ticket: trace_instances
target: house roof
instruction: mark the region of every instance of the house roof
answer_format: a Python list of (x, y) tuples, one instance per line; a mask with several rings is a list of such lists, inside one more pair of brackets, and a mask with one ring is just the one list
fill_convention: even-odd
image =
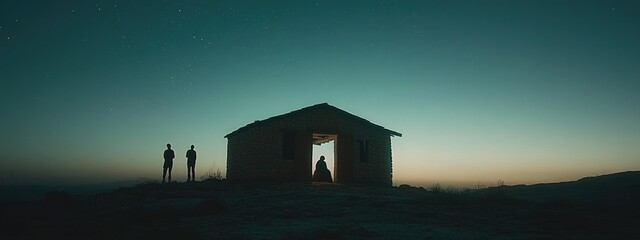
[(336, 107), (332, 106), (327, 103), (322, 103), (307, 107), (287, 113), (269, 118), (264, 120), (257, 120), (254, 122), (246, 125), (224, 136), (226, 138), (236, 134), (243, 131), (261, 126), (280, 119), (287, 118), (291, 116), (319, 109), (328, 109), (334, 111), (339, 114), (343, 115), (348, 118), (361, 122), (373, 128), (377, 128), (381, 130), (386, 131), (389, 135), (393, 136), (397, 136), (401, 137), (402, 134), (392, 130), (387, 129), (379, 125), (377, 125), (365, 119), (352, 114)]

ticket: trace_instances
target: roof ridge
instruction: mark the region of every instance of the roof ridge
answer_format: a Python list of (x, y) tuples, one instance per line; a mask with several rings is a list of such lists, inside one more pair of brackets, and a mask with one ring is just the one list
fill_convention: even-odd
[(282, 114), (270, 117), (266, 119), (261, 120), (257, 120), (242, 127), (241, 127), (234, 131), (224, 136), (226, 138), (237, 133), (253, 127), (257, 127), (257, 125), (261, 125), (267, 122), (272, 121), (294, 114), (311, 110), (316, 108), (327, 107), (336, 110), (341, 113), (346, 115), (359, 121), (362, 121), (366, 123), (382, 129), (388, 132), (393, 136), (402, 136), (402, 134), (385, 128), (379, 125), (373, 123), (368, 120), (348, 112), (344, 110), (337, 107), (333, 106), (326, 102), (321, 103), (305, 107)]

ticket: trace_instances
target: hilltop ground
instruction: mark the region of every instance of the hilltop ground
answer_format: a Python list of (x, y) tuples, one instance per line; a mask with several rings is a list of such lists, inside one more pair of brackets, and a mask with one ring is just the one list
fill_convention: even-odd
[[(623, 193), (594, 191), (592, 196), (612, 195), (597, 201), (581, 201), (589, 195), (568, 195), (557, 198), (552, 197), (540, 199), (526, 197), (527, 188), (538, 196), (553, 196), (558, 186), (554, 185), (545, 193), (541, 185), (491, 188), (481, 190), (449, 191), (436, 188), (428, 190), (403, 185), (399, 187), (379, 187), (318, 183), (254, 184), (233, 184), (222, 181), (206, 181), (194, 183), (148, 184), (89, 196), (70, 196), (65, 192), (49, 192), (39, 201), (12, 201), (3, 203), (0, 238), (5, 239), (212, 239), (637, 239), (640, 233), (637, 202), (639, 195), (638, 181), (624, 183), (625, 188), (619, 189), (620, 182), (608, 189)], [(563, 193), (572, 186), (590, 189), (591, 185), (583, 179), (560, 188)]]

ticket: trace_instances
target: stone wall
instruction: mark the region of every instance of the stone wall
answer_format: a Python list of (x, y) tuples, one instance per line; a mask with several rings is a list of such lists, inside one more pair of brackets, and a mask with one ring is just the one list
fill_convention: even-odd
[(275, 132), (273, 128), (255, 128), (238, 134), (228, 138), (227, 167), (227, 178), (230, 180), (247, 181), (260, 180), (267, 180), (278, 181), (289, 180), (291, 171), (292, 160), (286, 160), (282, 159), (281, 152), (282, 135), (279, 131)]
[[(354, 151), (354, 178), (355, 182), (376, 185), (382, 185), (391, 186), (391, 176), (392, 172), (391, 163), (391, 145), (390, 136), (386, 134), (376, 134), (372, 135), (361, 135), (355, 138)], [(361, 140), (367, 140), (369, 145), (368, 152), (368, 159), (365, 163), (361, 161), (360, 151), (358, 141)]]

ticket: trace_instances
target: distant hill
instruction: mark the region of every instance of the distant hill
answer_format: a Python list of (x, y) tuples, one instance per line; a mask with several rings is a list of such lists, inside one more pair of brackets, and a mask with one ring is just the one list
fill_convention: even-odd
[(562, 201), (581, 204), (605, 206), (634, 206), (640, 203), (640, 171), (629, 171), (599, 176), (587, 177), (574, 181), (555, 183), (548, 183), (529, 185), (503, 186), (490, 189), (503, 191), (507, 195), (511, 197), (525, 200), (541, 202), (556, 201)]
[(135, 179), (105, 183), (91, 184), (76, 184), (54, 185), (4, 185), (0, 186), (0, 201), (15, 201), (17, 200), (28, 201), (40, 199), (45, 193), (52, 191), (65, 191), (73, 195), (89, 195), (103, 192), (107, 192), (115, 190), (121, 187), (131, 187), (140, 184), (157, 182), (157, 180), (146, 178), (139, 178)]

